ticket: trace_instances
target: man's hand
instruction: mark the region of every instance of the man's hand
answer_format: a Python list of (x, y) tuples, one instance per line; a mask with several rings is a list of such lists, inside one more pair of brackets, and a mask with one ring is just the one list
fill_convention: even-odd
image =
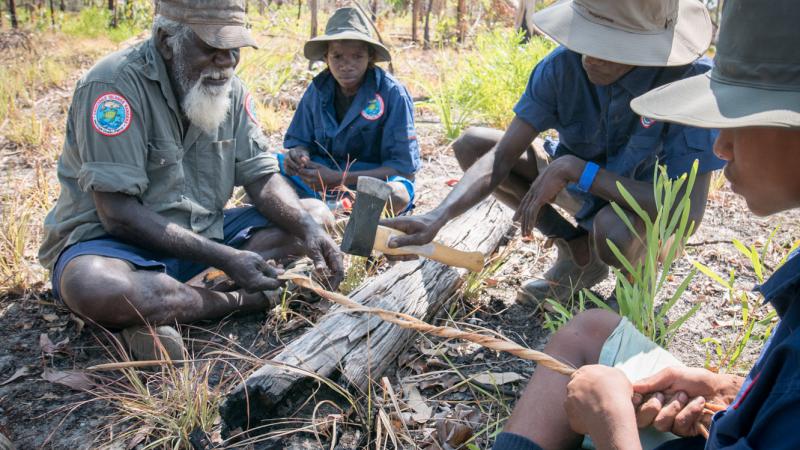
[(310, 162), (310, 153), (307, 149), (300, 147), (296, 147), (288, 150), (285, 154), (284, 163), (284, 167), (286, 175), (291, 176), (299, 175), (301, 170), (305, 169), (307, 164)]
[(538, 220), (539, 212), (543, 206), (554, 202), (558, 194), (570, 183), (578, 181), (586, 162), (574, 156), (568, 155), (556, 159), (540, 173), (532, 184), (516, 212), (514, 220), (521, 223), (522, 236), (530, 236)]
[(327, 190), (342, 184), (344, 179), (343, 173), (321, 164), (309, 161), (304, 169), (301, 169), (298, 174), (302, 180), (314, 190), (317, 191)]
[(633, 388), (626, 375), (618, 369), (600, 365), (588, 365), (580, 368), (573, 374), (567, 386), (567, 395), (564, 405), (572, 429), (577, 433), (590, 435), (598, 448), (636, 448), (639, 442), (634, 409), (632, 402)]
[(327, 279), (328, 287), (331, 290), (336, 290), (344, 277), (344, 269), (342, 259), (342, 254), (335, 242), (321, 228), (317, 227), (317, 231), (312, 232), (306, 235), (303, 240), (307, 255), (313, 260), (316, 272)]
[[(405, 216), (381, 220), (380, 224), (406, 233), (406, 236), (397, 236), (390, 239), (388, 243), (388, 248), (397, 248), (412, 245), (424, 245), (430, 243), (444, 224), (436, 217), (430, 213), (417, 216)], [(391, 259), (416, 259), (416, 255), (408, 255), (408, 258), (404, 256), (396, 256)]]
[(220, 268), (240, 287), (250, 293), (268, 290), (274, 290), (280, 287), (282, 283), (276, 278), (283, 271), (273, 266), (256, 253), (248, 251), (240, 250), (236, 252), (234, 257), (227, 259), (225, 265)]
[(720, 375), (701, 368), (674, 367), (662, 370), (654, 375), (634, 383), (634, 402), (637, 406), (637, 425), (641, 427), (652, 426), (660, 431), (669, 431), (680, 436), (693, 436), (698, 434), (697, 423), (710, 426), (710, 418), (702, 413), (706, 402), (727, 406), (733, 401), (742, 383), (742, 378), (731, 375)]

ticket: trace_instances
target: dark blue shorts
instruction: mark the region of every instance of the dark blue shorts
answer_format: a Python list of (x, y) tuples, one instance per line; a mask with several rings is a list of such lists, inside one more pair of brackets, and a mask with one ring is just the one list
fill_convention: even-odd
[[(128, 261), (138, 269), (160, 271), (182, 282), (187, 281), (207, 268), (205, 264), (173, 257), (165, 255), (134, 246), (109, 236), (76, 243), (62, 251), (53, 269), (52, 280), (53, 294), (56, 299), (60, 299), (60, 279), (64, 269), (71, 260), (81, 255), (96, 255)], [(224, 239), (220, 242), (231, 247), (239, 248), (252, 236), (253, 232), (271, 226), (270, 222), (259, 213), (255, 207), (244, 207), (224, 210)]]

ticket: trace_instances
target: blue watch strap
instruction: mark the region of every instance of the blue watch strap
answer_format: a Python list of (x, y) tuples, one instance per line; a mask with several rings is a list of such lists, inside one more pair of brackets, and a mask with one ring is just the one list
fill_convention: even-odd
[(576, 186), (579, 191), (583, 192), (588, 193), (593, 183), (600, 168), (596, 163), (592, 162), (587, 162), (578, 182)]

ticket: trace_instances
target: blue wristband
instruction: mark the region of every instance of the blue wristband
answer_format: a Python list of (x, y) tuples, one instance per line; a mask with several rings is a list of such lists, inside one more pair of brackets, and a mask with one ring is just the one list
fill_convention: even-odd
[(592, 162), (587, 162), (578, 182), (576, 186), (579, 191), (586, 193), (588, 193), (593, 183), (600, 168), (596, 163)]

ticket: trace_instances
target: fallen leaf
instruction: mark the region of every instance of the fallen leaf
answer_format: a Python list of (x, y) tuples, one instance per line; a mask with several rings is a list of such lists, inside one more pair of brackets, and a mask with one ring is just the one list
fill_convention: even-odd
[(76, 335), (80, 335), (85, 325), (85, 323), (81, 318), (76, 316), (72, 314), (71, 313), (70, 318), (74, 323), (75, 321), (76, 329)]
[(413, 385), (409, 384), (403, 384), (403, 390), (406, 394), (406, 404), (415, 412), (411, 415), (413, 420), (418, 423), (425, 423), (430, 419), (433, 413), (433, 409), (429, 406), (427, 404), (417, 388)]
[(459, 181), (458, 179), (450, 179), (445, 182), (445, 183), (447, 186), (452, 187), (456, 185)]
[(493, 385), (501, 385), (520, 381), (526, 378), (515, 372), (505, 372), (499, 373), (485, 372), (472, 377), (472, 380), (480, 384)]
[(474, 431), (480, 424), (480, 411), (476, 408), (471, 408), (461, 403), (458, 403), (453, 413), (445, 418), (439, 419), (437, 423), (437, 435), (441, 445), (445, 450), (450, 450), (459, 448), (474, 435)]
[(441, 376), (418, 382), (419, 389), (423, 390), (432, 388), (449, 389), (455, 385), (460, 379), (457, 375), (449, 374), (442, 374)]
[(57, 352), (61, 352), (65, 351), (65, 347), (69, 342), (69, 338), (67, 337), (57, 343), (54, 344), (46, 333), (42, 333), (40, 336), (39, 342), (42, 352), (49, 356)]
[(46, 368), (42, 374), (42, 379), (46, 380), (52, 383), (63, 385), (75, 390), (90, 390), (95, 384), (87, 374), (83, 371), (71, 370), (60, 371), (49, 368)]
[(29, 366), (23, 366), (15, 371), (9, 378), (4, 381), (0, 382), (0, 386), (8, 384), (21, 377), (31, 374)]
[(53, 322), (59, 319), (59, 317), (55, 314), (50, 313), (48, 314), (43, 314), (42, 317), (45, 321), (49, 322)]

